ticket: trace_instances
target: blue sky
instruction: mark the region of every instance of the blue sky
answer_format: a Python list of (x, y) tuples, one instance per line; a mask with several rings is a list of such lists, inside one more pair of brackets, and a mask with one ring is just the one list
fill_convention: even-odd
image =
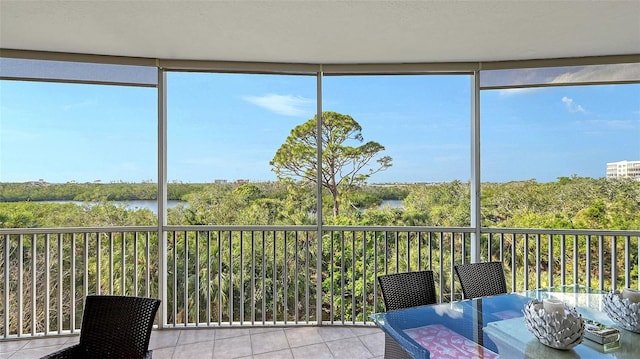
[[(155, 88), (11, 81), (0, 81), (0, 182), (22, 182), (43, 179), (49, 182), (116, 182), (156, 181), (157, 106)], [(568, 86), (509, 90), (482, 90), (481, 95), (481, 140), (482, 180), (496, 182), (535, 179), (541, 182), (553, 181), (562, 176), (604, 177), (606, 163), (623, 160), (640, 160), (640, 84), (628, 85)], [(262, 181), (275, 180), (269, 161), (294, 127), (313, 117), (316, 110), (316, 78), (307, 76), (177, 73), (168, 73), (168, 181), (209, 182), (217, 179)], [(405, 76), (326, 76), (323, 81), (323, 109), (351, 115), (362, 127), (365, 141), (377, 141), (387, 148), (383, 154), (393, 157), (393, 166), (371, 178), (370, 182), (425, 182), (458, 180), (467, 181), (470, 177), (470, 77), (466, 75)]]

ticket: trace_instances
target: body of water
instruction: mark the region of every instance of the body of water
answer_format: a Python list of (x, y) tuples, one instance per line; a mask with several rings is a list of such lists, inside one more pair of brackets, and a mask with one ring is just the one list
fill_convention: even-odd
[[(140, 209), (148, 209), (157, 214), (158, 210), (157, 201), (153, 200), (132, 200), (128, 201), (110, 201), (118, 206), (123, 206), (129, 209), (135, 210)], [(403, 208), (403, 200), (383, 200), (379, 207), (381, 209), (386, 207), (393, 208)], [(168, 208), (173, 208), (179, 205), (189, 206), (186, 201), (174, 200), (168, 200), (167, 203)], [(78, 201), (40, 201), (40, 203), (73, 203), (78, 205), (82, 205), (86, 202)]]
[[(148, 209), (157, 214), (158, 208), (157, 201), (153, 200), (132, 200), (128, 201), (109, 201), (118, 206), (122, 206), (132, 210), (143, 209)], [(168, 200), (167, 203), (168, 208), (172, 208), (177, 206), (181, 204), (187, 207), (187, 202), (178, 200)], [(39, 203), (73, 203), (78, 205), (82, 205), (86, 202), (78, 201), (39, 201)]]

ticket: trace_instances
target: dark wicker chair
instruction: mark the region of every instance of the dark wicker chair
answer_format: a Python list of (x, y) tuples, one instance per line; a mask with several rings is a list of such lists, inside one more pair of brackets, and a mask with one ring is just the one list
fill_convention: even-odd
[(507, 293), (507, 290), (503, 265), (503, 262), (482, 262), (478, 263), (463, 264), (455, 266), (455, 271), (461, 285), (464, 297), (470, 299), (480, 297), (489, 296)]
[[(386, 311), (396, 310), (406, 308), (437, 303), (433, 272), (429, 270), (422, 271), (392, 274), (379, 276), (378, 279), (381, 289)], [(384, 357), (387, 359), (408, 359), (412, 358), (393, 338), (385, 334), (385, 353)]]
[(120, 358), (125, 359), (152, 358), (152, 351), (148, 347), (154, 319), (160, 304), (160, 300), (152, 298), (147, 298), (120, 296), (104, 296), (92, 295), (86, 297), (79, 344), (58, 351), (42, 358)]

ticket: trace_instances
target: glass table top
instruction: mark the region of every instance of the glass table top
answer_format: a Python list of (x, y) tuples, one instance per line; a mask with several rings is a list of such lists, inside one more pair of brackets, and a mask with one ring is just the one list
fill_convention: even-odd
[(441, 304), (417, 307), (371, 315), (372, 320), (411, 354), (416, 358), (506, 358), (638, 358), (640, 351), (640, 335), (621, 329), (621, 344), (619, 348), (605, 352), (602, 346), (585, 339), (583, 343), (570, 350), (562, 351), (544, 346), (527, 330), (523, 317), (523, 308), (531, 299), (558, 298), (570, 306), (575, 306), (583, 318), (595, 320), (605, 324), (617, 327), (601, 309), (602, 297), (605, 292), (581, 286), (571, 286), (548, 288)]

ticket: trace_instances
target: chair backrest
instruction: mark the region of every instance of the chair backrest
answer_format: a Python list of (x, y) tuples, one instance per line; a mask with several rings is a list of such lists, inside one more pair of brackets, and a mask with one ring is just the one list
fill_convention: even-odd
[(437, 303), (433, 271), (432, 270), (421, 271), (391, 274), (378, 276), (378, 280), (380, 285), (386, 310), (394, 310), (412, 307)]
[(455, 271), (462, 287), (463, 294), (465, 298), (470, 299), (479, 297), (497, 295), (507, 293), (506, 281), (502, 262), (482, 262), (480, 263), (475, 263), (456, 265)]
[(86, 297), (79, 345), (79, 349), (85, 357), (140, 358), (144, 358), (147, 352), (154, 319), (161, 301), (154, 298), (131, 297), (123, 296), (107, 296), (91, 295)]

